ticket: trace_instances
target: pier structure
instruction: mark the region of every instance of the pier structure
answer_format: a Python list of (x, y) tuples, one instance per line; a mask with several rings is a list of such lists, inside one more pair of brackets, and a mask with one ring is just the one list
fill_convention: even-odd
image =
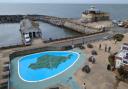
[(65, 27), (73, 30), (74, 31), (76, 31), (80, 33), (87, 34), (91, 34), (95, 33), (100, 32), (100, 30), (96, 30), (92, 28), (88, 27), (84, 24), (82, 24), (78, 22), (75, 20), (74, 21), (72, 20), (70, 21), (66, 21), (64, 24)]
[(66, 21), (70, 19), (71, 18), (63, 18), (51, 16), (42, 15), (44, 16), (40, 16), (42, 17), (38, 18), (38, 21), (45, 22), (55, 26), (63, 27), (65, 22)]
[(23, 19), (23, 15), (0, 15), (0, 24), (7, 23), (18, 23)]
[[(37, 38), (41, 37), (40, 42), (44, 42), (44, 40), (43, 40), (41, 35), (42, 35), (41, 31), (39, 27), (39, 23), (38, 25), (37, 21), (46, 23), (56, 26), (65, 28), (69, 28), (69, 30), (72, 30), (83, 34), (81, 34), (81, 37), (84, 36), (92, 35), (107, 32), (105, 31), (110, 31), (110, 28), (113, 27), (112, 21), (110, 20), (104, 20), (98, 21), (98, 20), (94, 22), (82, 22), (81, 18), (77, 19), (71, 18), (64, 18), (52, 16), (44, 15), (26, 15), (28, 16), (22, 15), (4, 15), (6, 16), (0, 15), (1, 19), (0, 17), (0, 22), (3, 23), (19, 23), (20, 21), (20, 30), (22, 38), (23, 43), (26, 45), (30, 45), (35, 43), (35, 39), (33, 42), (33, 38)], [(8, 47), (13, 46), (19, 46), (19, 45), (15, 44), (15, 45), (13, 44)], [(55, 41), (58, 40), (62, 40), (61, 38), (59, 39), (55, 39)], [(66, 39), (70, 39), (68, 38), (63, 38)], [(20, 44), (21, 47), (22, 44)], [(54, 40), (49, 40), (52, 41)], [(74, 38), (76, 38), (75, 36)], [(24, 18), (25, 17), (27, 18)]]
[(86, 34), (98, 33), (99, 32), (109, 31), (111, 27), (112, 29), (113, 25), (112, 21), (100, 21), (96, 22), (86, 23), (81, 22), (81, 20), (79, 19), (77, 20), (71, 20), (65, 21), (64, 26), (65, 27), (66, 27), (73, 30), (74, 31), (75, 31)]
[[(39, 23), (35, 21), (30, 20), (28, 17), (24, 17), (24, 18), (25, 19), (21, 20), (20, 25), (20, 30), (23, 40), (24, 45), (25, 44), (31, 44), (31, 40), (34, 38), (38, 38), (41, 37), (41, 31), (39, 27)], [(29, 43), (27, 43), (27, 42), (28, 42)]]
[(93, 6), (91, 6), (91, 8), (86, 10), (82, 13), (81, 18), (84, 22), (92, 22), (103, 21), (111, 19), (109, 18), (109, 14), (105, 12), (103, 12), (97, 9)]
[(90, 34), (104, 31), (108, 31), (108, 28), (109, 30), (112, 26), (113, 28), (113, 24), (111, 20), (110, 21), (110, 17), (108, 13), (100, 11), (100, 10), (94, 8), (96, 7), (91, 7), (91, 8), (86, 10), (82, 13), (81, 18), (76, 20), (74, 19), (65, 21), (64, 26), (65, 27), (69, 28), (75, 31), (86, 34)]

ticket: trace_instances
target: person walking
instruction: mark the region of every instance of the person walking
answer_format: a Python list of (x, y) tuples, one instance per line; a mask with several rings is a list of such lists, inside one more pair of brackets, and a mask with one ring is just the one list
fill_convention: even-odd
[(82, 89), (86, 89), (86, 84), (84, 82), (83, 87)]
[(109, 45), (108, 52), (112, 51), (111, 50), (111, 47)]
[(99, 44), (99, 48), (101, 51), (101, 44)]
[(107, 52), (107, 45), (105, 45), (105, 52)]

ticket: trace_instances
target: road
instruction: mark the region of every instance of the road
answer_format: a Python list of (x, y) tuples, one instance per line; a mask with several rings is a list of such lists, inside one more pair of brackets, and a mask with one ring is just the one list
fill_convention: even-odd
[(86, 44), (98, 41), (111, 39), (114, 35), (118, 33), (123, 34), (128, 33), (128, 29), (125, 28), (115, 27), (113, 28), (109, 31), (104, 33), (97, 34), (89, 36), (87, 36), (76, 38), (64, 40), (53, 42), (48, 43), (48, 45), (57, 46), (61, 46), (59, 47), (63, 46), (66, 46), (78, 44)]

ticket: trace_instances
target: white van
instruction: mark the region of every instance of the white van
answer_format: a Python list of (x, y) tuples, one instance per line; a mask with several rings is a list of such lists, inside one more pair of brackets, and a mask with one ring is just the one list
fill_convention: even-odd
[(31, 39), (28, 33), (27, 33), (25, 34), (24, 35), (24, 44), (27, 45), (31, 45)]

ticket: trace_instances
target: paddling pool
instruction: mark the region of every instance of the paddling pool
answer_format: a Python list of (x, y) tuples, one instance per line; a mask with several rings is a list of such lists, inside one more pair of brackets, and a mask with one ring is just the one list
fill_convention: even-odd
[[(55, 77), (60, 74), (61, 74), (65, 71), (69, 69), (69, 68), (73, 66), (78, 59), (80, 55), (79, 54), (79, 53), (71, 51), (48, 51), (44, 52), (32, 54), (25, 56), (21, 57), (18, 62), (18, 74), (20, 78), (24, 81), (29, 82), (38, 82), (42, 81)], [(69, 59), (65, 59), (67, 60), (59, 63), (57, 67), (49, 68), (45, 67), (37, 69), (33, 69), (29, 67), (31, 64), (36, 63), (38, 58), (40, 57), (47, 56), (45, 55), (50, 55), (56, 57), (61, 56), (66, 57)], [(72, 55), (69, 58), (67, 57), (68, 55)], [(55, 61), (55, 58), (54, 59)]]

